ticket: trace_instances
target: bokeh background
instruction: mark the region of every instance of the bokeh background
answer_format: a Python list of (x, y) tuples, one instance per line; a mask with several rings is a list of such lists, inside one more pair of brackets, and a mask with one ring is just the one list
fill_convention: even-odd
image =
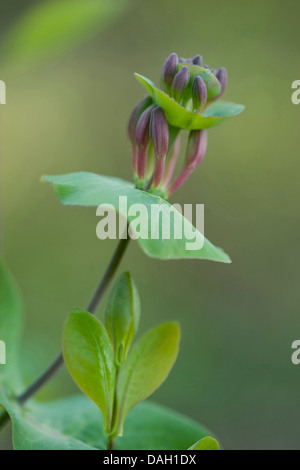
[[(1, 105), (1, 252), (20, 286), (25, 303), (23, 371), (28, 384), (48, 365), (60, 348), (62, 326), (70, 308), (85, 306), (115, 248), (115, 241), (97, 241), (95, 209), (63, 208), (57, 201), (52, 188), (39, 182), (40, 175), (86, 170), (131, 179), (130, 146), (126, 134), (127, 118), (132, 108), (145, 94), (132, 75), (136, 70), (158, 82), (161, 65), (171, 51), (189, 57), (199, 53), (204, 55), (205, 62), (215, 67), (227, 66), (229, 78), (226, 99), (247, 105), (246, 111), (239, 117), (209, 131), (209, 145), (206, 159), (172, 201), (183, 203), (205, 203), (205, 236), (229, 252), (233, 261), (232, 266), (204, 261), (158, 261), (146, 257), (133, 242), (122, 264), (122, 269), (130, 270), (136, 280), (142, 299), (141, 332), (161, 321), (175, 318), (181, 322), (183, 334), (180, 356), (169, 378), (155, 395), (154, 399), (198, 420), (214, 431), (225, 449), (299, 449), (300, 368), (291, 363), (291, 342), (300, 337), (299, 310), (299, 173), (300, 169), (299, 146), (300, 107), (291, 103), (291, 82), (300, 78), (300, 32), (299, 27), (300, 3), (295, 0), (212, 1), (192, 0), (120, 0), (114, 15), (89, 37), (59, 54), (42, 54), (34, 60), (22, 50), (10, 56), (6, 50), (7, 36), (39, 1), (11, 0), (0, 5), (1, 50), (0, 77), (7, 84), (7, 105)], [(76, 388), (64, 370), (37, 395), (42, 400), (75, 392)], [(0, 449), (10, 448), (10, 431), (0, 431)]]

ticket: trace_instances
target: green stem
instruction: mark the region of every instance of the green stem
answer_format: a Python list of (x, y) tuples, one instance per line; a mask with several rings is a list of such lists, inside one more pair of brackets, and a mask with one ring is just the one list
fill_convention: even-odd
[[(95, 314), (102, 300), (104, 295), (118, 268), (128, 245), (130, 238), (128, 237), (120, 240), (112, 258), (95, 292), (86, 309), (89, 313)], [(20, 395), (17, 398), (19, 403), (22, 405), (37, 392), (56, 374), (64, 363), (62, 352), (57, 357), (43, 374), (28, 388)]]
[[(117, 386), (119, 371), (119, 366), (116, 366), (115, 383), (115, 387), (113, 403), (112, 417), (111, 421), (110, 430), (111, 434), (108, 441), (108, 446), (112, 443), (114, 443), (114, 441), (118, 434), (117, 423), (118, 425), (117, 406)], [(111, 449), (107, 448), (109, 449), (107, 450), (113, 450)]]
[(107, 450), (111, 450), (110, 451), (114, 450), (114, 439), (110, 437), (108, 439)]

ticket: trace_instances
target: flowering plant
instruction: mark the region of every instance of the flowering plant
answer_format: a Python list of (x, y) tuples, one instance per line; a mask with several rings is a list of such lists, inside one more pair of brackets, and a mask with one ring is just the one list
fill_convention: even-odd
[[(132, 346), (132, 342), (138, 328), (140, 313), (140, 302), (137, 289), (130, 273), (121, 274), (110, 295), (103, 322), (95, 317), (102, 299), (118, 268), (128, 245), (129, 238), (121, 237), (115, 252), (86, 309), (75, 309), (68, 315), (63, 334), (63, 350), (41, 376), (25, 390), (18, 362), (18, 330), (21, 314), (21, 303), (15, 285), (4, 266), (0, 262), (0, 330), (7, 345), (8, 365), (0, 369), (0, 426), (10, 417), (13, 423), (14, 445), (16, 449), (30, 449), (34, 441), (36, 449), (183, 449), (216, 450), (218, 445), (205, 428), (175, 413), (148, 402), (134, 408), (155, 391), (167, 377), (177, 357), (180, 337), (180, 328), (176, 322), (165, 323), (149, 331)], [(166, 199), (180, 187), (203, 159), (207, 146), (207, 129), (241, 112), (244, 107), (220, 101), (226, 87), (227, 75), (224, 67), (216, 71), (202, 64), (202, 59), (199, 55), (191, 59), (178, 59), (176, 54), (171, 54), (163, 65), (160, 90), (148, 79), (136, 74), (138, 79), (146, 88), (148, 95), (134, 109), (129, 119), (128, 132), (132, 147), (132, 162), (135, 184), (120, 179), (83, 172), (57, 176), (44, 176), (43, 181), (54, 184), (58, 198), (64, 205), (97, 206), (108, 203), (116, 208), (118, 196), (126, 196), (130, 205), (139, 202), (150, 208), (155, 202), (169, 210), (172, 206)], [(173, 233), (167, 241), (160, 231), (154, 240), (150, 236), (138, 240), (143, 251), (150, 256), (163, 259), (196, 258), (230, 263), (228, 255), (205, 239), (202, 247), (192, 252), (187, 250), (185, 234), (179, 240)], [(31, 399), (42, 386), (49, 381), (64, 363), (78, 386), (86, 394), (49, 403), (40, 404)], [(178, 175), (174, 176), (180, 145), (181, 130), (189, 130), (189, 135), (184, 163)], [(181, 214), (175, 211), (175, 226), (187, 222)], [(126, 208), (123, 213), (129, 224), (132, 216)], [(195, 237), (204, 237), (195, 228)], [(96, 409), (86, 396), (100, 409)], [(148, 228), (151, 233), (151, 219)]]

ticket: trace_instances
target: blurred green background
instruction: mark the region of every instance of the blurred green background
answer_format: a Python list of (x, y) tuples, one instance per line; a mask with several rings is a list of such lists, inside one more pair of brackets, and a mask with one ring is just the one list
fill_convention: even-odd
[[(158, 82), (161, 65), (168, 54), (174, 51), (183, 56), (204, 55), (204, 61), (214, 67), (227, 66), (229, 78), (225, 99), (246, 105), (246, 111), (240, 116), (210, 131), (208, 152), (203, 163), (174, 198), (172, 202), (205, 204), (205, 231), (207, 238), (231, 254), (233, 265), (225, 265), (204, 261), (158, 261), (146, 257), (135, 242), (131, 245), (121, 268), (132, 272), (141, 294), (143, 312), (141, 331), (162, 321), (176, 318), (182, 325), (183, 337), (179, 358), (169, 378), (153, 398), (198, 420), (214, 431), (225, 449), (299, 449), (300, 368), (291, 364), (291, 342), (300, 337), (299, 308), (299, 136), (300, 108), (291, 103), (291, 82), (300, 78), (299, 33), (300, 2), (290, 0), (221, 1), (182, 0), (123, 1), (119, 13), (91, 38), (61, 54), (33, 64), (26, 59), (0, 63), (0, 78), (7, 84), (7, 105), (1, 107), (1, 140), (2, 252), (21, 288), (26, 307), (23, 364), (27, 384), (46, 367), (60, 348), (62, 325), (70, 308), (85, 306), (115, 247), (115, 241), (97, 241), (95, 230), (97, 221), (94, 209), (67, 208), (58, 204), (52, 188), (39, 182), (40, 175), (86, 170), (131, 179), (130, 146), (126, 134), (127, 117), (136, 103), (145, 94), (132, 75), (136, 70)], [(0, 9), (1, 43), (5, 44), (5, 35), (36, 1), (2, 1)], [(77, 391), (65, 370), (37, 395), (43, 400)], [(9, 447), (9, 428), (0, 434), (0, 449)]]

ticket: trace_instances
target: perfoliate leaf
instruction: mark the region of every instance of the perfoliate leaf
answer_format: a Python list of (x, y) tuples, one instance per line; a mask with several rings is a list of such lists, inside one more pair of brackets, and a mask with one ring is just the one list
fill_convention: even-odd
[(2, 346), (3, 361), (0, 361), (0, 387), (5, 387), (12, 391), (19, 385), (19, 374), (17, 364), (17, 359), (20, 337), (22, 304), (18, 290), (12, 278), (6, 269), (2, 261), (0, 259), (0, 339)]
[(63, 353), (66, 365), (72, 377), (82, 391), (99, 407), (102, 412), (104, 420), (104, 432), (108, 432), (111, 426), (115, 384), (115, 368), (113, 350), (106, 330), (103, 324), (91, 314), (82, 310), (75, 310), (70, 313), (65, 325), (63, 337)]
[(129, 272), (125, 272), (119, 277), (112, 290), (107, 304), (105, 316), (105, 323), (108, 334), (114, 347), (116, 364), (120, 365), (126, 359), (132, 340), (138, 328), (140, 317), (140, 300), (136, 286)]
[(149, 79), (139, 74), (135, 74), (137, 79), (146, 89), (149, 94), (153, 99), (157, 106), (160, 106), (164, 111), (169, 124), (175, 127), (192, 130), (201, 129), (205, 129), (216, 126), (228, 119), (241, 113), (244, 109), (243, 105), (236, 104), (223, 101), (217, 101), (209, 106), (207, 110), (202, 114), (196, 111), (190, 111), (183, 107), (166, 93), (155, 86), (155, 84)]
[(189, 449), (190, 450), (219, 450), (219, 445), (215, 438), (208, 436), (206, 437), (205, 437), (200, 440)]
[(107, 0), (43, 0), (30, 8), (16, 23), (8, 34), (3, 45), (4, 57), (6, 61), (27, 66), (45, 62), (54, 57), (79, 44), (94, 33), (100, 30), (108, 24), (112, 18), (121, 12), (126, 4), (126, 0), (117, 0), (113, 1)]
[(162, 383), (167, 377), (176, 359), (178, 353), (180, 337), (180, 326), (176, 323), (165, 323), (147, 332), (133, 347), (128, 356), (126, 361), (121, 367), (118, 375), (116, 392), (117, 400), (117, 410), (116, 412), (117, 420), (114, 424), (114, 431), (119, 434), (122, 434), (123, 425), (125, 417), (132, 408), (152, 394)]
[[(227, 263), (231, 262), (229, 256), (221, 249), (216, 247), (206, 239), (202, 235), (179, 211), (175, 210), (171, 204), (158, 196), (135, 188), (132, 183), (127, 182), (118, 178), (102, 176), (86, 172), (80, 172), (57, 176), (44, 176), (43, 180), (49, 183), (54, 183), (59, 201), (66, 205), (92, 206), (111, 205), (131, 223), (135, 218), (128, 210), (135, 204), (141, 204), (146, 209), (140, 215), (140, 222), (148, 227), (147, 237), (138, 237), (138, 243), (148, 256), (161, 259), (179, 259), (183, 258), (196, 259), (205, 259)], [(152, 225), (151, 211), (154, 204), (161, 212), (161, 218), (168, 223), (168, 218), (173, 217), (173, 224), (174, 230), (170, 230), (170, 238), (163, 237), (162, 223), (158, 227), (158, 238), (153, 238), (151, 231)], [(184, 224), (189, 233), (193, 232), (195, 247), (187, 250), (187, 245), (191, 244), (191, 239), (187, 237), (186, 232), (182, 228)], [(124, 196), (127, 198), (127, 206), (120, 207), (120, 198)], [(175, 235), (179, 228), (182, 232), (182, 236), (177, 239)], [(204, 245), (200, 248), (196, 248), (197, 242)]]

